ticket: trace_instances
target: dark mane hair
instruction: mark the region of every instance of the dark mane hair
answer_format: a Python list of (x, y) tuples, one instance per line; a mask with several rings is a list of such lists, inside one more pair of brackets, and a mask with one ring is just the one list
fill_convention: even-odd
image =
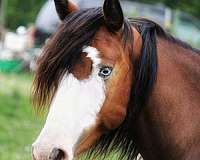
[(181, 40), (176, 38), (170, 34), (165, 31), (161, 26), (153, 21), (150, 20), (145, 18), (129, 18), (130, 23), (135, 27), (141, 32), (141, 27), (150, 28), (154, 28), (156, 32), (156, 35), (159, 37), (164, 39), (177, 45), (182, 47), (183, 48), (187, 49), (199, 54), (200, 52), (200, 50), (191, 46), (191, 45)]
[[(130, 160), (131, 159), (137, 158), (138, 154), (137, 146), (134, 140), (134, 121), (142, 108), (144, 107), (147, 99), (150, 94), (156, 80), (157, 70), (157, 45), (156, 38), (157, 36), (173, 42), (187, 49), (190, 49), (196, 52), (200, 52), (187, 44), (178, 40), (177, 40), (163, 30), (160, 26), (153, 22), (145, 19), (124, 19), (124, 25), (122, 33), (122, 38), (124, 43), (124, 47), (132, 45), (134, 39), (131, 27), (133, 26), (138, 30), (141, 35), (143, 43), (141, 56), (138, 61), (132, 60), (133, 64), (136, 69), (136, 73), (134, 73), (133, 81), (134, 81), (131, 91), (130, 99), (129, 101), (127, 115), (124, 121), (120, 126), (120, 127), (102, 136), (91, 149), (88, 153), (88, 158), (96, 156), (100, 156), (103, 160), (108, 153), (118, 152), (118, 158)], [(69, 14), (56, 34), (45, 47), (42, 55), (39, 59), (34, 82), (35, 87), (33, 92), (34, 100), (38, 106), (38, 110), (40, 110), (50, 103), (62, 78), (79, 59), (83, 46), (90, 44), (99, 28), (104, 25), (104, 21), (102, 8), (91, 8), (93, 9), (82, 10)], [(134, 53), (134, 49), (133, 47), (128, 50)]]

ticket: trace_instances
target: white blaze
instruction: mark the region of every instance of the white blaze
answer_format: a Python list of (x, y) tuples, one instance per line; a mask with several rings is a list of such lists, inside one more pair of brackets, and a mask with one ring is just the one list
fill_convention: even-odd
[(73, 159), (74, 148), (80, 137), (83, 134), (84, 130), (89, 128), (94, 125), (96, 121), (97, 115), (101, 108), (105, 99), (105, 95), (104, 88), (105, 90), (104, 82), (98, 75), (99, 70), (98, 65), (101, 61), (98, 57), (98, 52), (95, 48), (91, 47), (87, 47), (82, 51), (88, 53), (87, 57), (91, 58), (93, 62), (93, 69), (92, 73), (89, 78), (81, 81), (74, 77), (73, 74), (68, 74), (64, 76), (60, 84), (52, 102), (50, 109), (45, 125), (36, 141), (35, 141), (33, 145), (36, 158), (37, 160), (37, 150), (41, 150), (43, 148), (45, 152), (50, 152), (54, 147), (62, 149), (66, 151), (69, 157), (69, 160)]

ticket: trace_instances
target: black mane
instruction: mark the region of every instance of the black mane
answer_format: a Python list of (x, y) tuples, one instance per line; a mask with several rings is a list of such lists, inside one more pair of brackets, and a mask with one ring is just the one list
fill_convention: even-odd
[[(133, 64), (136, 69), (136, 73), (134, 73), (133, 82), (130, 99), (129, 101), (127, 115), (124, 121), (119, 128), (111, 131), (107, 134), (103, 135), (99, 141), (93, 147), (89, 152), (88, 157), (97, 156), (104, 158), (108, 154), (116, 151), (119, 156), (119, 159), (123, 159), (132, 160), (138, 156), (138, 150), (134, 140), (134, 121), (140, 111), (145, 105), (146, 100), (150, 94), (156, 80), (157, 70), (157, 48), (156, 37), (158, 36), (177, 44), (185, 48), (198, 52), (200, 52), (187, 44), (179, 40), (177, 40), (163, 30), (160, 26), (153, 22), (145, 19), (124, 19), (124, 24), (122, 36), (124, 47), (132, 45), (134, 39), (131, 27), (133, 26), (140, 32), (143, 42), (141, 55), (138, 61), (132, 60)], [(82, 10), (69, 14), (64, 21), (59, 30), (46, 46), (43, 53), (38, 62), (38, 66), (34, 83), (35, 83), (34, 96), (34, 101), (37, 102), (40, 110), (44, 106), (49, 104), (57, 88), (60, 81), (65, 73), (69, 71), (71, 68), (79, 59), (83, 46), (90, 44), (99, 28), (105, 25), (104, 21), (102, 8), (91, 8), (93, 9)], [(134, 48), (130, 48), (129, 51), (134, 52)]]

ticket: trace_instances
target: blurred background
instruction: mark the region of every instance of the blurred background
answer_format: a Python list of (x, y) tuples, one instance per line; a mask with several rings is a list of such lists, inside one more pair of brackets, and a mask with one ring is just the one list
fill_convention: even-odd
[[(33, 112), (30, 95), (31, 93), (31, 88), (37, 57), (40, 55), (42, 47), (48, 39), (57, 29), (60, 23), (56, 13), (53, 0), (0, 0), (0, 160), (27, 160), (31, 159), (31, 144), (39, 132), (44, 122), (44, 116), (37, 115)], [(125, 14), (128, 17), (140, 16), (152, 19), (158, 23), (175, 36), (189, 43), (196, 48), (200, 48), (200, 14), (199, 10), (200, 6), (199, 0), (132, 0), (126, 1), (120, 0)], [(80, 8), (84, 8), (102, 6), (103, 2), (102, 0), (73, 0)]]

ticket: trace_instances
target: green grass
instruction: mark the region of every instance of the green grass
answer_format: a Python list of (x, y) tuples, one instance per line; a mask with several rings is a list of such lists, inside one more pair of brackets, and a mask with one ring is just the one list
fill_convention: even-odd
[(31, 104), (30, 95), (30, 91), (32, 80), (32, 75), (28, 74), (6, 74), (0, 73), (0, 160), (31, 160), (31, 145), (33, 141), (36, 137), (40, 130), (42, 126), (43, 122), (42, 118), (37, 116), (34, 112)]

